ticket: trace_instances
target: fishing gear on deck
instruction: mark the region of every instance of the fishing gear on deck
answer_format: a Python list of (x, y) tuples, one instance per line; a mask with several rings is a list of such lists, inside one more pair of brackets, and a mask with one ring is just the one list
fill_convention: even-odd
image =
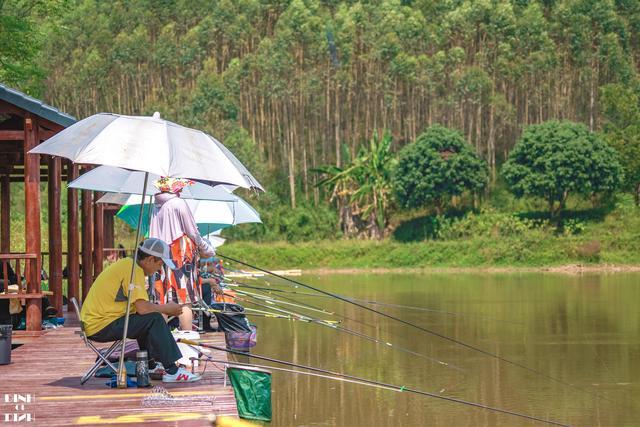
[(314, 291), (334, 298), (395, 321), (461, 346), (525, 370), (537, 375), (590, 395), (607, 400), (611, 400), (595, 392), (588, 390), (542, 372), (475, 346), (424, 327), (415, 324), (397, 317), (367, 306), (337, 294), (317, 288), (293, 279), (288, 278), (270, 271), (218, 253), (218, 256), (254, 269)]
[[(388, 389), (399, 392), (404, 392), (431, 397), (443, 400), (465, 405), (514, 416), (553, 425), (568, 427), (568, 425), (553, 420), (540, 418), (530, 415), (490, 406), (478, 403), (441, 395), (434, 393), (408, 387), (385, 383), (323, 369), (267, 357), (207, 344), (199, 343), (196, 341), (180, 338), (177, 341), (190, 346), (198, 353), (199, 358), (203, 356), (212, 361), (212, 357), (203, 353), (192, 346), (199, 346), (242, 356), (245, 356), (284, 365), (332, 376), (343, 378), (366, 385), (375, 386)], [(236, 362), (223, 362), (227, 364), (236, 364)]]

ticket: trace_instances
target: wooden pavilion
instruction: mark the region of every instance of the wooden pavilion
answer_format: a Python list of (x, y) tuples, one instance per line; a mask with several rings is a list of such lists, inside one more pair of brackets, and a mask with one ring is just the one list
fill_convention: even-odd
[[(75, 297), (79, 300), (86, 294), (93, 280), (102, 270), (105, 246), (113, 249), (113, 212), (105, 216), (105, 205), (93, 203), (101, 196), (90, 191), (68, 190), (67, 205), (67, 243), (66, 260), (63, 261), (61, 215), (61, 184), (63, 180), (68, 182), (76, 178), (82, 170), (88, 170), (89, 166), (76, 165), (65, 159), (27, 153), (33, 147), (76, 122), (75, 118), (23, 93), (0, 84), (0, 261), (3, 267), (0, 279), (8, 284), (7, 267), (9, 263), (18, 277), (17, 293), (0, 293), (0, 299), (17, 298), (26, 300), (26, 331), (16, 331), (14, 337), (33, 337), (41, 334), (41, 300), (43, 296), (41, 277), (44, 256), (48, 256), (49, 293), (51, 302), (61, 316), (63, 307), (63, 264), (67, 265), (68, 279), (67, 298)], [(24, 182), (25, 216), (25, 253), (11, 253), (10, 207), (12, 182)], [(48, 254), (41, 251), (41, 205), (40, 182), (47, 182), (48, 194)], [(79, 215), (82, 226), (80, 230)]]

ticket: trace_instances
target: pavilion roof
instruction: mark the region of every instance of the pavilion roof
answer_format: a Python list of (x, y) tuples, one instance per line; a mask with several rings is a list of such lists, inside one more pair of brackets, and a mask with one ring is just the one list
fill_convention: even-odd
[(17, 90), (0, 84), (0, 99), (32, 113), (38, 116), (65, 127), (67, 127), (73, 124), (77, 121), (74, 117), (65, 113), (51, 106), (46, 104), (42, 101), (32, 97)]

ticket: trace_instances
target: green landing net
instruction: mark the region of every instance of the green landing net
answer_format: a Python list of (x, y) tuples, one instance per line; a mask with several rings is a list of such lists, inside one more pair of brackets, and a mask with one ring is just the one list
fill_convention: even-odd
[(271, 421), (272, 416), (271, 397), (271, 372), (263, 369), (244, 367), (228, 367), (227, 372), (233, 387), (236, 400), (238, 413), (241, 418), (264, 421)]

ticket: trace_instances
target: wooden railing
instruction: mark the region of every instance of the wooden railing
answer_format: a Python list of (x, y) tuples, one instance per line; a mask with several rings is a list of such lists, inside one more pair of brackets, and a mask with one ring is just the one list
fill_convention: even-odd
[[(4, 286), (4, 292), (0, 293), (0, 299), (15, 298), (42, 298), (39, 276), (35, 277), (35, 283), (30, 283), (29, 272), (37, 271), (39, 275), (38, 267), (38, 255), (25, 253), (12, 253), (10, 254), (0, 254), (0, 263), (2, 266), (2, 274), (0, 278), (3, 282)], [(13, 261), (12, 267), (16, 277), (15, 283), (10, 283), (9, 274), (9, 267)]]
[[(13, 332), (17, 339), (18, 335), (33, 336), (39, 336), (41, 333), (42, 311), (42, 305), (41, 301), (43, 294), (41, 289), (40, 270), (40, 254), (28, 253), (11, 253), (7, 254), (0, 254), (0, 263), (3, 267), (3, 271), (0, 278), (4, 284), (4, 292), (0, 294), (0, 299), (5, 299), (18, 298), (22, 300), (26, 303), (26, 331), (19, 331)], [(10, 283), (8, 268), (13, 262), (12, 266), (16, 275), (16, 284)]]

